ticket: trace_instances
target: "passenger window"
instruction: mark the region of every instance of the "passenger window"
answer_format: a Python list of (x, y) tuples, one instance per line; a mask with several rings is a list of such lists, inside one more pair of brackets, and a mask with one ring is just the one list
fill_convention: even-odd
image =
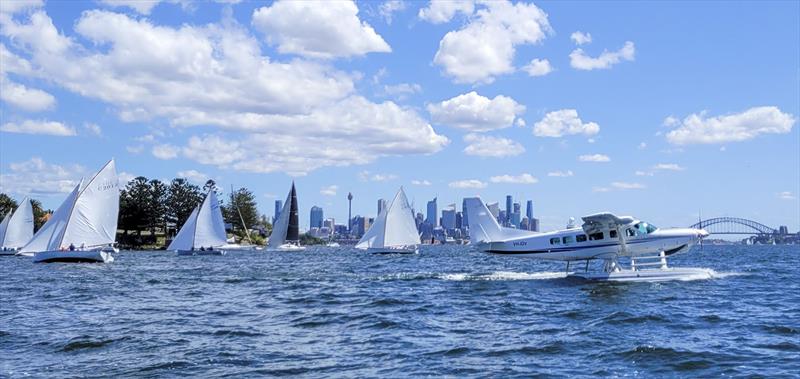
[(628, 228), (627, 230), (626, 228), (626, 233), (627, 237), (634, 237), (636, 233), (635, 232), (633, 229)]
[(574, 243), (574, 236), (567, 236), (563, 237), (563, 243), (566, 244)]
[(617, 238), (617, 231), (615, 230), (611, 230), (609, 233), (610, 238)]
[(587, 236), (583, 234), (579, 234), (581, 235), (577, 235), (576, 238), (577, 242), (586, 242), (587, 240)]
[(596, 240), (602, 240), (604, 237), (602, 232), (596, 232), (598, 233), (589, 234), (589, 240), (593, 241)]
[(550, 239), (550, 243), (551, 245), (555, 245), (560, 244), (560, 238), (556, 237)]

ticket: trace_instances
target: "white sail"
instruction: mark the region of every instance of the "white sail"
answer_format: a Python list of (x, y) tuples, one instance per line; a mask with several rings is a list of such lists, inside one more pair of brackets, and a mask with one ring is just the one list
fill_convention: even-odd
[(0, 247), (5, 247), (4, 241), (5, 239), (5, 234), (12, 215), (13, 214), (13, 210), (9, 210), (9, 211), (0, 223)]
[(3, 221), (3, 225), (0, 226), (0, 247), (10, 248), (14, 249), (22, 247), (30, 241), (33, 235), (34, 223), (34, 217), (31, 202), (29, 198), (25, 197), (14, 212)]
[(199, 206), (196, 206), (168, 247), (167, 250), (190, 250), (193, 245), (195, 227)]
[(412, 211), (411, 207), (409, 206), (407, 198), (401, 187), (387, 211), (384, 241), (384, 246), (389, 247), (393, 247), (417, 245), (421, 243)]
[(29, 242), (20, 250), (19, 254), (32, 256), (35, 252), (59, 250), (62, 237), (66, 227), (71, 211), (80, 192), (82, 181), (78, 184), (45, 224), (41, 227)]
[(197, 214), (193, 246), (198, 247), (217, 247), (227, 244), (227, 238), (221, 209), (216, 194), (212, 188), (208, 193)]
[(116, 237), (119, 209), (119, 186), (113, 158), (82, 188), (71, 212), (60, 245), (65, 248), (70, 245), (92, 247), (114, 244)]
[(402, 187), (398, 192), (390, 205), (378, 215), (375, 222), (356, 245), (356, 248), (362, 249), (396, 247), (401, 247), (417, 245), (421, 243), (418, 235), (414, 218)]
[(285, 201), (278, 217), (273, 226), (272, 232), (269, 238), (268, 245), (269, 248), (276, 248), (282, 245), (286, 242), (286, 235), (288, 228), (290, 214), (291, 192), (290, 192)]

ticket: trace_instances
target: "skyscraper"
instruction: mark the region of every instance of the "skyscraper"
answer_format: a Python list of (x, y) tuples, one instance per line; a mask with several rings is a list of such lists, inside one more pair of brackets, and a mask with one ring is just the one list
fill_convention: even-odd
[(518, 228), (520, 227), (521, 217), (521, 207), (520, 203), (514, 201), (513, 206), (513, 212), (511, 216), (511, 225), (514, 227)]
[(348, 233), (352, 233), (352, 201), (353, 197), (352, 193), (349, 192), (347, 198), (349, 203), (348, 206)]
[(503, 224), (507, 225), (511, 223), (511, 216), (513, 212), (513, 199), (511, 195), (507, 195), (506, 198), (506, 204), (505, 217), (503, 220)]
[(442, 210), (442, 227), (447, 230), (454, 229), (456, 228), (456, 213), (455, 204), (452, 204)]
[(386, 208), (387, 204), (386, 200), (384, 199), (378, 199), (378, 204), (377, 202), (378, 207), (377, 210), (378, 210), (377, 214), (379, 215), (382, 211), (382, 210)]
[(322, 228), (323, 224), (324, 217), (322, 208), (317, 206), (312, 206), (310, 213), (310, 228)]
[(462, 224), (461, 228), (463, 229), (467, 229), (469, 228), (468, 217), (468, 213), (466, 205), (466, 199), (462, 199)]
[(528, 200), (526, 204), (526, 216), (528, 219), (528, 230), (533, 230), (533, 223), (531, 222), (533, 219), (533, 202), (532, 200)]
[(273, 222), (274, 223), (277, 219), (281, 211), (282, 207), (282, 201), (280, 200), (276, 200), (275, 203), (274, 213)]
[(438, 211), (437, 202), (437, 198), (435, 198), (427, 203), (427, 214), (426, 223), (427, 223), (433, 226), (438, 226), (438, 220), (437, 209)]

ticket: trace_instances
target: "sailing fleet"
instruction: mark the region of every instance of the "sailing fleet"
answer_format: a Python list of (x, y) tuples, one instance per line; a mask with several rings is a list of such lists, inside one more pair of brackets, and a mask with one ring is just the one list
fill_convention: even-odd
[[(711, 270), (688, 268), (678, 269), (667, 267), (666, 260), (671, 255), (688, 250), (708, 235), (707, 231), (696, 229), (660, 229), (629, 216), (618, 216), (606, 212), (583, 217), (583, 227), (571, 225), (567, 229), (541, 233), (501, 227), (480, 198), (465, 198), (469, 214), (470, 242), (477, 250), (493, 254), (565, 261), (569, 275), (591, 280), (622, 281), (656, 281), (711, 277)], [(114, 258), (119, 207), (120, 188), (115, 163), (112, 158), (89, 180), (82, 179), (40, 229), (34, 234), (34, 216), (30, 198), (24, 198), (16, 209), (10, 210), (0, 222), (0, 254), (30, 256), (34, 262), (113, 262)], [(167, 249), (181, 256), (208, 255), (224, 255), (227, 251), (259, 249), (254, 246), (236, 244), (227, 238), (222, 210), (213, 186), (183, 223)], [(412, 210), (402, 186), (389, 205), (384, 208), (354, 248), (374, 254), (416, 254), (421, 243)], [(267, 246), (268, 251), (301, 251), (305, 249), (300, 242), (297, 190), (293, 182), (280, 213), (276, 219)], [(603, 260), (603, 272), (596, 274), (569, 272), (570, 262), (585, 262), (587, 272), (590, 260)], [(631, 262), (628, 268), (622, 266), (618, 258), (626, 258)], [(328, 246), (339, 246), (330, 240)]]

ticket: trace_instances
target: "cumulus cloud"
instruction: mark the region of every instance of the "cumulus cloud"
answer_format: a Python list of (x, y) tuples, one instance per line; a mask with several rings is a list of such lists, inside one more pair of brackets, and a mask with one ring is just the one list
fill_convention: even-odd
[(383, 94), (387, 96), (393, 97), (399, 100), (404, 100), (409, 96), (418, 93), (422, 92), (422, 88), (419, 84), (413, 83), (401, 83), (393, 85), (383, 85)]
[(180, 147), (169, 144), (162, 144), (158, 145), (154, 145), (151, 151), (154, 157), (164, 160), (167, 160), (176, 158), (180, 151)]
[(642, 189), (646, 188), (646, 186), (640, 183), (620, 182), (612, 182), (611, 185), (612, 188), (623, 190)]
[(125, 122), (143, 122), (164, 118), (170, 126), (185, 128), (200, 126), (211, 129), (204, 135), (191, 137), (180, 150), (182, 155), (198, 162), (236, 170), (259, 172), (283, 171), (297, 176), (321, 167), (363, 164), (385, 156), (436, 153), (450, 141), (439, 134), (412, 109), (402, 107), (390, 101), (374, 103), (354, 93), (356, 75), (339, 71), (329, 65), (300, 59), (282, 63), (263, 55), (257, 39), (232, 20), (221, 24), (166, 26), (108, 11), (92, 10), (83, 13), (74, 25), (79, 38), (68, 38), (59, 33), (45, 12), (37, 11), (22, 20), (3, 18), (1, 32), (29, 55), (32, 75), (45, 78), (74, 93), (110, 104)]
[(458, 189), (481, 189), (487, 187), (487, 183), (474, 179), (468, 179), (466, 180), (462, 180), (451, 182), (447, 185), (451, 188)]
[(55, 106), (56, 100), (51, 94), (41, 90), (33, 88), (29, 88), (21, 84), (15, 83), (9, 80), (4, 74), (0, 72), (0, 99), (15, 107), (19, 108), (26, 111), (35, 112), (51, 109)]
[(552, 177), (570, 177), (574, 176), (574, 173), (570, 170), (566, 170), (568, 171), (558, 171), (548, 172), (547, 176)]
[(392, 174), (376, 173), (372, 173), (369, 171), (366, 170), (359, 172), (358, 176), (360, 181), (386, 182), (397, 179), (397, 175)]
[(499, 158), (519, 155), (525, 152), (525, 148), (519, 143), (507, 138), (489, 136), (471, 133), (464, 136), (464, 141), (468, 144), (463, 151), (468, 155)]
[[(446, 75), (452, 77), (456, 83), (492, 83), (496, 76), (514, 72), (513, 59), (518, 45), (539, 43), (552, 32), (546, 13), (532, 3), (514, 3), (504, 0), (479, 3), (483, 8), (477, 10), (468, 23), (460, 29), (448, 32), (441, 40), (433, 62), (442, 67)], [(421, 12), (436, 20), (448, 20), (455, 12), (449, 13), (443, 12), (433, 17), (433, 11)], [(466, 7), (457, 9), (470, 10)]]
[(789, 191), (784, 191), (779, 193), (778, 194), (778, 198), (785, 200), (794, 200), (796, 197)]
[(604, 50), (602, 54), (595, 58), (589, 56), (580, 48), (576, 49), (570, 53), (570, 64), (573, 68), (583, 70), (608, 69), (622, 61), (633, 61), (635, 54), (635, 47), (633, 42), (627, 41), (622, 48), (615, 52), (611, 52)]
[(525, 71), (532, 77), (539, 76), (543, 76), (548, 74), (553, 71), (553, 69), (550, 63), (547, 59), (533, 59), (530, 63), (522, 68)]
[(606, 155), (602, 154), (592, 154), (590, 155), (580, 155), (578, 158), (579, 161), (584, 162), (610, 162), (610, 158)]
[(762, 134), (785, 134), (790, 132), (796, 120), (794, 116), (783, 112), (775, 106), (753, 107), (741, 113), (712, 117), (707, 117), (705, 112), (689, 115), (681, 121), (673, 118), (668, 126), (676, 126), (677, 128), (668, 132), (666, 136), (668, 142), (678, 145), (695, 144), (710, 144), (745, 141), (756, 137)]
[(262, 7), (254, 11), (252, 19), (253, 25), (266, 35), (267, 42), (277, 46), (279, 52), (286, 54), (295, 54), (308, 57), (328, 59), (338, 57), (360, 56), (372, 52), (391, 52), (391, 48), (369, 24), (360, 20), (358, 16), (358, 8), (353, 1), (330, 1), (321, 6), (317, 3), (308, 1), (277, 1), (270, 6)]
[(206, 174), (193, 169), (189, 169), (191, 170), (177, 171), (177, 178), (185, 178), (190, 182), (196, 184), (205, 184), (210, 177)]
[(0, 131), (11, 133), (34, 134), (60, 136), (74, 136), (77, 134), (74, 128), (68, 126), (60, 122), (41, 120), (26, 120), (21, 123), (15, 123), (11, 122), (3, 124), (0, 128)]
[(430, 181), (426, 180), (412, 180), (411, 183), (412, 185), (423, 186), (430, 186), (432, 183)]
[(516, 175), (517, 176), (505, 174), (506, 175), (493, 176), (489, 179), (493, 183), (497, 183), (520, 184), (534, 184), (538, 182), (538, 179), (527, 173)]
[(100, 126), (96, 124), (88, 122), (84, 124), (84, 128), (88, 133), (93, 135), (96, 136), (101, 136), (102, 134), (102, 130)]
[(498, 95), (491, 99), (480, 95), (473, 91), (438, 103), (430, 104), (427, 107), (434, 123), (445, 125), (471, 131), (486, 131), (500, 129), (512, 126), (516, 117), (525, 111), (525, 107), (509, 97)]
[(572, 33), (570, 37), (573, 42), (577, 45), (581, 45), (590, 43), (592, 42), (592, 38), (590, 33), (584, 33), (580, 31), (577, 31)]
[(685, 170), (685, 168), (677, 164), (673, 163), (661, 163), (657, 164), (652, 167), (654, 170), (671, 171), (681, 171)]
[(450, 21), (457, 13), (461, 13), (465, 15), (470, 15), (474, 12), (475, 4), (475, 0), (431, 0), (428, 6), (420, 9), (418, 13), (419, 18), (434, 24), (444, 23)]
[(5, 14), (10, 15), (27, 10), (38, 8), (42, 7), (44, 4), (44, 0), (7, 0), (0, 2), (0, 14)]
[(336, 185), (330, 185), (328, 186), (322, 187), (320, 190), (320, 194), (324, 195), (325, 196), (336, 196), (339, 187)]
[(34, 157), (26, 161), (10, 163), (9, 170), (0, 175), (0, 192), (24, 195), (43, 195), (47, 196), (62, 193), (67, 193), (73, 190), (78, 183), (81, 177), (87, 174), (86, 169), (79, 165), (65, 165), (51, 164), (38, 157)]
[(401, 0), (389, 0), (382, 3), (379, 8), (379, 14), (383, 17), (387, 24), (391, 24), (394, 13), (404, 10), (406, 6), (405, 2)]
[(578, 116), (576, 109), (564, 109), (547, 113), (542, 120), (534, 124), (533, 132), (535, 136), (544, 137), (561, 137), (565, 135), (572, 135), (581, 134), (587, 136), (591, 136), (599, 133), (600, 129), (599, 125), (594, 122), (590, 122), (584, 123)]
[(162, 0), (100, 0), (100, 2), (106, 5), (113, 7), (126, 7), (131, 9), (143, 15), (149, 15), (154, 7), (159, 4)]

